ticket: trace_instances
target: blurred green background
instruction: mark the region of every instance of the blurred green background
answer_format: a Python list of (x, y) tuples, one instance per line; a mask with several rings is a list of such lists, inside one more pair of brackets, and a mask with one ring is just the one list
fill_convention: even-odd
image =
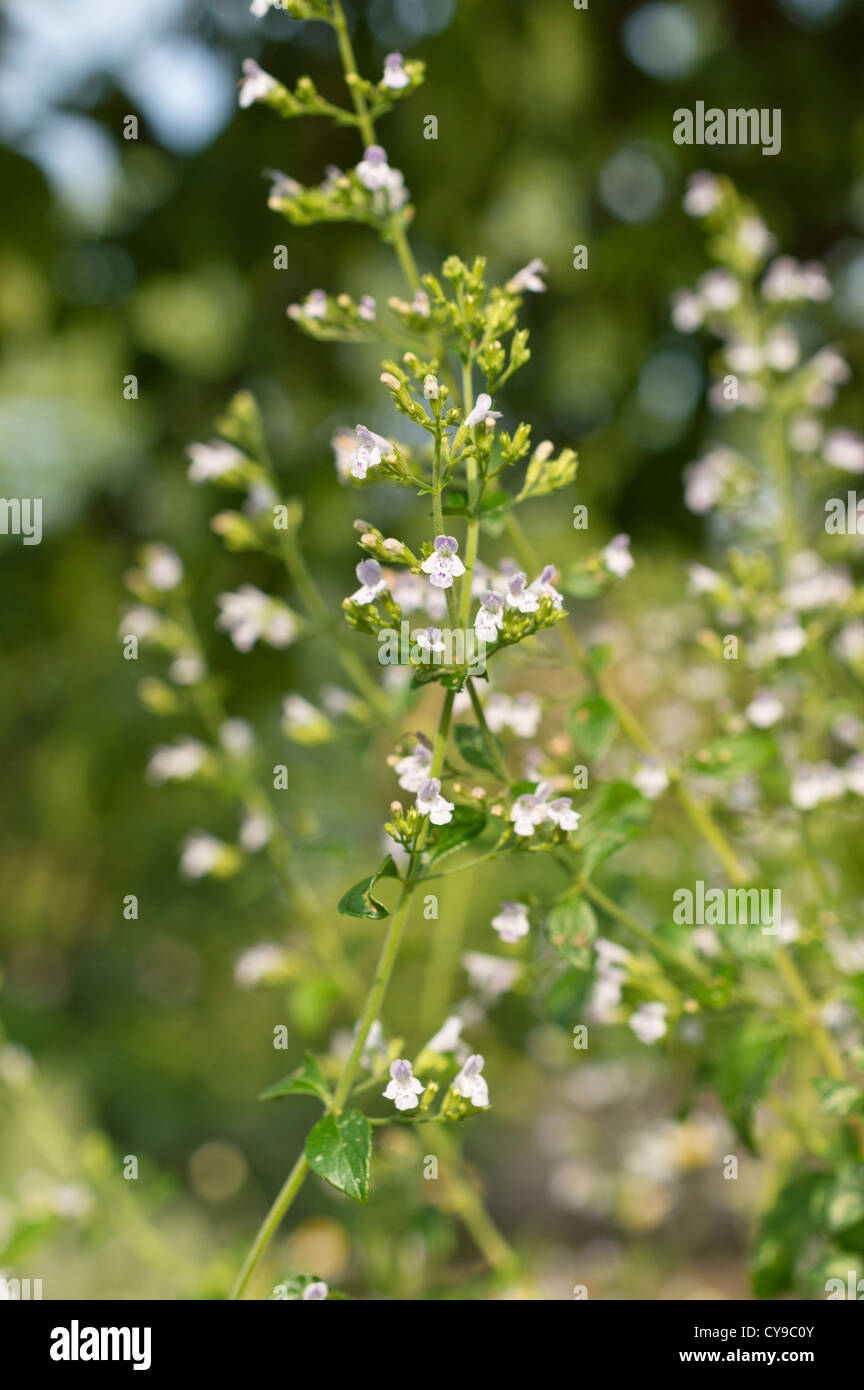
[[(208, 527), (217, 496), (187, 486), (184, 455), (241, 386), (257, 393), (283, 485), (306, 501), (305, 545), (318, 580), (334, 605), (353, 587), (353, 519), (359, 512), (395, 534), (410, 500), (388, 488), (358, 500), (338, 487), (328, 440), (358, 419), (386, 430), (375, 349), (311, 344), (295, 332), (284, 310), (316, 286), (385, 298), (402, 292), (391, 257), (364, 228), (293, 229), (266, 208), (267, 167), (315, 184), (327, 163), (356, 163), (355, 134), (320, 121), (285, 123), (260, 107), (237, 117), (235, 83), (247, 54), (289, 84), (307, 70), (327, 95), (340, 92), (330, 30), (276, 13), (257, 23), (243, 0), (8, 0), (1, 10), (0, 495), (43, 497), (45, 536), (39, 548), (0, 536), (0, 820), (0, 1009), (7, 1036), (34, 1053), (49, 1107), (25, 1134), (0, 1110), (0, 1266), (45, 1275), (47, 1296), (172, 1296), (195, 1285), (146, 1243), (130, 1258), (109, 1207), (47, 1223), (38, 1200), (24, 1241), (14, 1213), (43, 1172), (68, 1162), (46, 1116), (59, 1116), (76, 1143), (98, 1131), (140, 1162), (163, 1235), (218, 1287), (285, 1172), (308, 1114), (257, 1105), (255, 1093), (289, 1066), (271, 1044), (273, 1025), (288, 1023), (298, 1051), (350, 1023), (321, 979), (291, 991), (238, 992), (231, 973), (239, 949), (286, 936), (285, 912), (263, 865), (225, 887), (177, 878), (178, 845), (191, 825), (233, 836), (233, 816), (196, 788), (153, 788), (142, 776), (150, 748), (174, 734), (141, 708), (134, 687), (158, 662), (124, 662), (117, 637), (125, 573), (140, 542), (159, 537), (182, 551), (214, 664), (226, 672), (230, 712), (257, 720), (292, 771), (292, 828), (311, 842), (306, 867), (327, 903), (370, 866), (393, 785), (386, 736), (300, 753), (278, 736), (279, 697), (294, 689), (311, 698), (339, 673), (326, 642), (239, 657), (214, 627), (216, 593), (248, 581), (293, 597), (265, 562), (225, 554)], [(730, 174), (759, 205), (785, 252), (826, 261), (839, 290), (821, 314), (825, 337), (845, 340), (857, 376), (864, 365), (864, 125), (859, 94), (864, 8), (857, 0), (745, 0), (572, 5), (566, 0), (379, 0), (351, 6), (361, 70), (375, 74), (393, 48), (428, 62), (428, 84), (379, 128), (418, 205), (413, 244), (422, 269), (436, 269), (447, 253), (486, 254), (495, 280), (537, 255), (548, 263), (549, 292), (527, 303), (534, 358), (508, 391), (507, 413), (582, 455), (577, 497), (590, 505), (593, 536), (632, 533), (643, 602), (678, 597), (680, 565), (699, 545), (700, 525), (682, 505), (679, 474), (707, 434), (704, 347), (670, 330), (667, 296), (705, 268), (700, 232), (679, 210), (686, 175), (703, 166)], [(710, 1127), (665, 1137), (697, 1157), (678, 1162), (673, 1186), (637, 1164), (632, 1190), (603, 1195), (595, 1175), (660, 1126), (670, 1099), (652, 1056), (598, 1062), (593, 1082), (568, 1080), (566, 1040), (517, 997), (501, 1006), (495, 1044), (499, 1107), (468, 1138), (501, 1225), (543, 1256), (549, 1286), (563, 1295), (588, 1269), (605, 1296), (668, 1297), (743, 1292), (747, 1193), (729, 1211), (700, 1190), (700, 1156), (719, 1140)], [(304, 1192), (299, 1235), (279, 1246), (282, 1263), (377, 1291), (423, 1287), (421, 1245), (471, 1271), (471, 1250), (400, 1182), (397, 1137), (374, 1228), (360, 1226), (363, 1254), (350, 1253), (345, 1230), (368, 1216), (323, 1193)], [(694, 103), (782, 108), (783, 153), (674, 146), (671, 112)], [(556, 560), (574, 543), (553, 503), (532, 513), (536, 541)], [(467, 944), (485, 950), (501, 884), (485, 884), (470, 915)], [(411, 1028), (414, 983), (393, 998), (394, 1028)], [(847, 397), (842, 423), (861, 428), (864, 406)], [(548, 1093), (531, 1061), (562, 1069)], [(123, 921), (122, 897), (140, 896), (140, 920)], [(573, 245), (589, 246), (589, 270), (571, 269)], [(405, 956), (407, 979), (423, 966), (418, 942)], [(423, 140), (425, 114), (438, 115), (439, 140)], [(140, 117), (139, 139), (122, 138), (127, 114)], [(139, 399), (123, 399), (126, 375), (138, 376)], [(277, 245), (288, 246), (288, 270), (272, 267)]]

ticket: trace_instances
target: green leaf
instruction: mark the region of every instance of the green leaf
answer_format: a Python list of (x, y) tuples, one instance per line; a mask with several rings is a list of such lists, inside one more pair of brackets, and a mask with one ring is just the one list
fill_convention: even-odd
[(324, 1076), (317, 1060), (311, 1052), (306, 1051), (303, 1063), (295, 1072), (265, 1089), (259, 1096), (259, 1100), (267, 1100), (294, 1094), (313, 1094), (319, 1096), (325, 1103), (329, 1103), (330, 1095)]
[[(465, 761), (471, 765), (485, 769), (495, 774), (499, 769), (489, 749), (483, 731), (475, 725), (457, 724), (454, 728), (454, 738), (460, 754)], [(500, 745), (495, 736), (490, 735), (500, 754)]]
[(399, 874), (392, 857), (388, 855), (373, 875), (356, 883), (343, 895), (338, 904), (338, 911), (343, 915), (364, 918), (381, 919), (390, 915), (388, 910), (372, 896), (372, 890), (378, 880), (385, 877), (399, 878)]
[(820, 1096), (820, 1108), (826, 1115), (837, 1116), (845, 1116), (864, 1113), (864, 1090), (854, 1082), (823, 1078), (817, 1078), (812, 1083)]
[(743, 1024), (729, 1040), (718, 1058), (714, 1071), (715, 1086), (729, 1117), (741, 1139), (753, 1153), (757, 1153), (753, 1133), (753, 1117), (755, 1108), (782, 1067), (786, 1057), (787, 1037), (774, 1026), (759, 1022)]
[(752, 1277), (755, 1296), (761, 1299), (772, 1298), (791, 1289), (795, 1279), (797, 1257), (806, 1245), (810, 1236), (820, 1228), (823, 1199), (830, 1180), (829, 1174), (813, 1172), (794, 1175), (782, 1188), (762, 1220), (757, 1237), (752, 1267)]
[(464, 806), (455, 806), (450, 823), (435, 829), (435, 833), (428, 854), (428, 863), (436, 862), (448, 854), (460, 848), (481, 834), (487, 823), (487, 815), (478, 809)]
[(721, 737), (710, 741), (699, 749), (690, 760), (691, 769), (700, 773), (722, 777), (737, 778), (747, 773), (759, 770), (777, 759), (777, 749), (773, 738), (764, 734), (749, 732), (730, 737)]
[(305, 1155), (313, 1172), (340, 1191), (355, 1200), (364, 1203), (368, 1200), (370, 1183), (371, 1145), (371, 1127), (366, 1116), (356, 1110), (349, 1110), (337, 1115), (326, 1115), (313, 1127), (306, 1139)]
[(857, 1165), (838, 1174), (827, 1197), (826, 1216), (828, 1229), (834, 1233), (841, 1233), (864, 1222), (864, 1163)]
[(578, 837), (583, 846), (583, 869), (589, 873), (598, 865), (639, 835), (651, 819), (654, 805), (645, 799), (633, 786), (625, 782), (613, 782), (606, 785), (589, 804), (583, 814), (578, 831)]
[(600, 757), (609, 748), (617, 729), (617, 719), (609, 703), (602, 695), (594, 694), (586, 697), (572, 708), (569, 718), (570, 731), (577, 746), (588, 756), (594, 758)]
[(580, 895), (573, 895), (553, 907), (547, 916), (546, 927), (547, 938), (562, 958), (568, 965), (580, 970), (588, 970), (591, 962), (591, 945), (597, 933), (597, 921), (591, 905)]

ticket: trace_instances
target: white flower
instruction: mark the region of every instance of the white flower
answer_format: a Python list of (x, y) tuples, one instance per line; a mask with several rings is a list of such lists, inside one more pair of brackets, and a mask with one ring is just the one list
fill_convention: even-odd
[(822, 802), (837, 800), (842, 797), (846, 789), (846, 779), (842, 770), (826, 762), (818, 764), (801, 763), (793, 769), (790, 790), (790, 799), (796, 808), (803, 811), (810, 810)]
[(690, 592), (697, 596), (714, 592), (722, 582), (721, 575), (708, 567), (695, 563), (688, 567), (688, 575)]
[(184, 568), (179, 555), (170, 547), (164, 544), (158, 543), (145, 547), (143, 554), (144, 570), (147, 580), (154, 589), (167, 592), (176, 588), (183, 578)]
[(392, 1062), (389, 1068), (391, 1079), (383, 1093), (384, 1098), (394, 1101), (397, 1110), (404, 1111), (416, 1108), (418, 1104), (418, 1096), (422, 1095), (425, 1087), (418, 1079), (413, 1077), (411, 1063), (403, 1059)]
[(442, 632), (440, 628), (431, 626), (412, 634), (421, 652), (430, 654), (428, 659), (432, 659), (432, 654), (445, 651), (446, 646), (442, 638)]
[[(423, 607), (428, 592), (427, 587), (421, 577), (406, 570), (396, 571), (392, 584), (391, 594), (394, 600), (400, 607), (404, 615), (408, 615)], [(440, 595), (444, 603), (444, 611), (446, 611), (446, 600)], [(440, 616), (437, 612), (434, 616)]]
[(441, 1054), (455, 1052), (459, 1048), (461, 1040), (461, 1031), (464, 1025), (463, 1020), (459, 1015), (451, 1015), (445, 1021), (443, 1025), (423, 1049)]
[(468, 974), (471, 986), (485, 997), (491, 999), (509, 991), (520, 977), (522, 973), (522, 967), (518, 961), (478, 952), (465, 952), (461, 958), (462, 963)]
[(382, 78), (382, 85), (393, 90), (401, 90), (410, 84), (410, 79), (403, 66), (404, 60), (402, 54), (395, 52), (386, 55), (384, 62), (384, 74)]
[(360, 583), (361, 587), (350, 596), (350, 600), (360, 605), (368, 605), (374, 602), (375, 598), (387, 588), (380, 563), (372, 557), (361, 561), (355, 568), (355, 574)]
[(766, 257), (776, 248), (776, 239), (760, 217), (751, 215), (743, 218), (737, 230), (737, 238), (739, 246), (746, 252), (761, 259)]
[(864, 796), (864, 755), (858, 754), (850, 759), (845, 766), (844, 773), (847, 789), (859, 796)]
[(302, 1295), (302, 1301), (322, 1301), (328, 1298), (329, 1289), (327, 1283), (323, 1281), (316, 1281), (305, 1286)]
[(118, 627), (118, 633), (119, 637), (133, 636), (143, 641), (154, 636), (159, 629), (163, 622), (162, 615), (155, 610), (144, 606), (137, 606), (126, 611)]
[(791, 658), (798, 654), (806, 644), (807, 639), (805, 631), (795, 617), (791, 615), (784, 615), (779, 620), (772, 631), (768, 634), (768, 644), (771, 651), (775, 656), (782, 658)]
[(412, 302), (411, 307), (411, 311), (423, 318), (428, 318), (431, 312), (431, 307), (428, 293), (421, 288), (416, 290)]
[(684, 289), (674, 292), (671, 298), (671, 317), (673, 325), (679, 332), (690, 333), (700, 328), (704, 320), (705, 306), (702, 299), (696, 294), (689, 290)]
[(228, 753), (235, 757), (244, 757), (251, 752), (255, 744), (255, 736), (253, 727), (247, 720), (239, 718), (229, 718), (220, 725), (218, 733), (220, 744)]
[(239, 95), (239, 104), (241, 108), (249, 108), (254, 102), (264, 100), (278, 85), (275, 79), (267, 73), (252, 59), (245, 59), (242, 64), (242, 69), (244, 76), (240, 84)]
[(521, 693), (512, 698), (503, 693), (495, 692), (488, 699), (485, 710), (487, 721), (492, 731), (496, 733), (505, 728), (510, 728), (515, 735), (522, 738), (533, 738), (536, 734), (541, 720), (542, 710), (539, 699), (531, 693)]
[(491, 411), (491, 396), (486, 393), (482, 393), (477, 396), (474, 406), (465, 418), (464, 424), (468, 427), (474, 427), (489, 419), (500, 418), (501, 412)]
[(293, 694), (284, 698), (283, 703), (282, 729), (290, 737), (297, 737), (299, 741), (314, 742), (328, 737), (331, 727), (325, 715), (310, 702), (298, 694)]
[(327, 292), (319, 288), (310, 291), (303, 303), (290, 305), (287, 311), (289, 317), (296, 321), (304, 319), (316, 320), (326, 317), (328, 310)]
[(781, 323), (771, 330), (767, 338), (765, 346), (765, 357), (770, 366), (777, 371), (786, 372), (791, 370), (797, 365), (800, 358), (800, 350), (797, 338), (789, 326)]
[(640, 1041), (646, 1044), (652, 1044), (664, 1036), (667, 1032), (666, 1013), (668, 1008), (665, 1004), (656, 1002), (642, 1004), (633, 1014), (629, 1020), (629, 1026)]
[(721, 312), (727, 311), (737, 304), (741, 296), (741, 284), (728, 270), (716, 269), (707, 272), (701, 276), (697, 283), (697, 289), (709, 309)]
[(418, 811), (421, 815), (428, 815), (432, 825), (443, 825), (451, 822), (454, 805), (441, 795), (441, 784), (439, 779), (433, 778), (426, 781), (418, 791), (415, 804)]
[(692, 217), (704, 217), (716, 208), (721, 196), (721, 186), (717, 177), (705, 172), (697, 172), (689, 178), (683, 204), (685, 212)]
[(525, 291), (537, 293), (544, 292), (547, 287), (541, 277), (547, 272), (547, 268), (542, 259), (535, 257), (515, 274), (507, 284), (506, 289), (512, 294), (520, 294)]
[(393, 445), (387, 440), (361, 424), (357, 424), (355, 431), (357, 442), (351, 454), (350, 469), (352, 476), (364, 479), (369, 468), (378, 466), (383, 458), (393, 453)]
[(625, 577), (634, 566), (634, 561), (629, 549), (630, 541), (629, 535), (622, 533), (614, 537), (601, 553), (604, 564), (607, 570), (618, 577)]
[(206, 667), (199, 653), (188, 649), (182, 649), (173, 659), (169, 668), (169, 675), (172, 681), (179, 685), (192, 685), (202, 681), (206, 673)]
[(147, 769), (147, 775), (154, 783), (163, 783), (169, 781), (185, 781), (194, 778), (204, 765), (209, 755), (209, 749), (197, 739), (185, 737), (179, 739), (172, 745), (161, 745), (156, 748), (150, 758)]
[(374, 297), (368, 294), (362, 296), (358, 304), (357, 309), (358, 316), (363, 320), (367, 322), (374, 322), (377, 314), (377, 305)]
[(457, 554), (458, 542), (453, 536), (440, 535), (435, 538), (433, 551), (421, 566), (422, 571), (428, 575), (430, 584), (435, 588), (446, 589), (452, 586), (454, 579), (465, 574), (465, 567), (461, 559)]
[(783, 705), (777, 696), (769, 690), (759, 690), (745, 710), (746, 716), (751, 724), (760, 729), (767, 729), (776, 723), (785, 714)]
[(234, 968), (234, 981), (239, 988), (246, 990), (254, 988), (263, 982), (271, 982), (280, 980), (286, 961), (286, 951), (276, 944), (263, 942), (245, 950), (237, 959)]
[(181, 853), (180, 872), (187, 877), (196, 879), (210, 875), (223, 859), (227, 847), (223, 842), (205, 831), (191, 831), (185, 839)]
[(546, 784), (540, 783), (535, 793), (521, 795), (514, 801), (509, 817), (514, 826), (516, 836), (525, 837), (532, 835), (537, 827), (548, 819), (548, 808), (546, 804), (545, 796), (539, 794), (541, 790)]
[(267, 844), (272, 837), (274, 827), (272, 822), (268, 816), (254, 812), (248, 812), (242, 820), (238, 838), (240, 846), (248, 853), (257, 853)]
[(252, 0), (250, 7), (250, 11), (253, 16), (257, 18), (264, 18), (270, 8), (277, 5), (281, 5), (281, 0)]
[(568, 833), (577, 829), (580, 819), (580, 814), (572, 809), (572, 802), (570, 798), (560, 797), (547, 803), (547, 810), (548, 818), (560, 829)]
[(819, 448), (823, 437), (823, 429), (821, 423), (812, 416), (797, 416), (790, 421), (788, 433), (789, 442), (796, 451), (802, 453), (813, 453)]
[(864, 936), (851, 936), (838, 928), (829, 928), (825, 934), (827, 947), (834, 963), (843, 974), (857, 974), (864, 973)]
[(489, 1095), (488, 1086), (482, 1075), (482, 1071), (485, 1064), (483, 1056), (479, 1054), (473, 1054), (468, 1059), (452, 1083), (452, 1091), (466, 1099), (477, 1108), (486, 1108), (489, 1104)]
[(513, 944), (529, 934), (530, 924), (526, 907), (523, 903), (516, 901), (503, 901), (500, 906), (499, 913), (491, 920), (491, 926), (498, 934), (501, 940), (509, 944)]
[(722, 498), (735, 461), (735, 456), (730, 450), (723, 448), (714, 448), (705, 453), (700, 459), (687, 465), (683, 471), (685, 486), (685, 506), (696, 515), (706, 515)]
[(864, 473), (864, 437), (848, 429), (836, 429), (828, 432), (823, 445), (823, 456), (829, 464), (844, 471), (857, 474)]
[(654, 800), (661, 796), (669, 786), (669, 779), (664, 767), (655, 759), (648, 759), (640, 765), (631, 780), (636, 789), (647, 799)]
[(245, 461), (244, 455), (232, 445), (220, 440), (215, 440), (208, 444), (192, 443), (187, 447), (186, 452), (191, 461), (187, 476), (190, 482), (198, 484), (219, 479), (242, 466)]
[(762, 282), (762, 295), (765, 300), (771, 302), (791, 302), (803, 300), (824, 301), (831, 297), (832, 289), (823, 266), (817, 262), (808, 262), (802, 266), (794, 257), (782, 256), (775, 259), (767, 269)]
[(236, 649), (241, 652), (249, 652), (260, 639), (276, 649), (284, 649), (294, 641), (298, 632), (298, 623), (292, 611), (285, 605), (252, 585), (244, 585), (237, 591), (220, 594), (217, 599), (221, 612), (217, 622), (218, 627), (228, 632)]

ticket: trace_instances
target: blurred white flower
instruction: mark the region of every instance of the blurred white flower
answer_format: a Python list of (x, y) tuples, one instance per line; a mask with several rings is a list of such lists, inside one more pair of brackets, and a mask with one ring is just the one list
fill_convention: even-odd
[(217, 601), (221, 610), (216, 626), (228, 632), (235, 649), (244, 653), (250, 651), (259, 639), (279, 650), (287, 647), (298, 637), (299, 625), (296, 616), (284, 603), (266, 594), (251, 584), (245, 584), (237, 591), (220, 594)]
[(477, 1108), (486, 1108), (489, 1104), (489, 1095), (488, 1086), (482, 1073), (485, 1064), (483, 1056), (479, 1054), (473, 1054), (468, 1059), (452, 1083), (452, 1091), (466, 1099)]
[(491, 922), (492, 929), (497, 932), (501, 941), (510, 944), (515, 943), (530, 933), (530, 925), (526, 905), (517, 901), (503, 901), (500, 906), (499, 911)]
[(666, 1034), (668, 1026), (666, 1020), (667, 1005), (659, 1002), (642, 1003), (629, 1019), (629, 1026), (640, 1041), (646, 1044), (652, 1044), (661, 1038)]

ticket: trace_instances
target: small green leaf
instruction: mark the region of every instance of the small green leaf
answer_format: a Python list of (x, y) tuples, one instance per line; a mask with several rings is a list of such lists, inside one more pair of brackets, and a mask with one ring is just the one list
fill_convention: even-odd
[(827, 1198), (826, 1213), (828, 1229), (834, 1233), (843, 1232), (864, 1222), (864, 1163), (838, 1174)]
[(777, 760), (776, 744), (769, 735), (749, 732), (730, 737), (722, 737), (710, 741), (699, 749), (690, 760), (691, 770), (720, 777), (737, 778), (747, 773), (756, 771)]
[(787, 1037), (774, 1026), (753, 1021), (740, 1027), (726, 1044), (718, 1059), (714, 1070), (715, 1084), (728, 1115), (740, 1137), (752, 1152), (756, 1152), (753, 1130), (753, 1116), (755, 1108), (779, 1072), (785, 1060), (787, 1048)]
[(569, 965), (580, 970), (588, 970), (591, 962), (591, 946), (597, 931), (596, 917), (589, 903), (580, 895), (573, 895), (553, 907), (547, 916), (546, 931), (548, 939), (561, 957)]
[(569, 720), (570, 731), (576, 744), (588, 757), (595, 758), (601, 757), (611, 744), (617, 729), (617, 720), (613, 710), (604, 697), (598, 694), (588, 696), (575, 705), (570, 713)]
[(326, 1103), (331, 1099), (326, 1081), (317, 1060), (313, 1054), (306, 1051), (302, 1066), (289, 1076), (265, 1089), (257, 1098), (267, 1100), (294, 1094), (316, 1094)]
[(760, 1299), (772, 1298), (789, 1290), (794, 1284), (798, 1256), (805, 1248), (809, 1237), (820, 1228), (822, 1203), (830, 1180), (829, 1174), (813, 1172), (795, 1174), (778, 1193), (772, 1205), (762, 1219), (757, 1237), (752, 1269), (754, 1293)]
[(431, 843), (428, 855), (428, 863), (436, 862), (446, 855), (455, 851), (481, 834), (485, 828), (487, 821), (487, 815), (478, 809), (464, 806), (455, 806), (450, 822), (443, 826), (434, 828), (434, 839)]
[(306, 1139), (305, 1155), (313, 1172), (340, 1191), (358, 1202), (365, 1203), (369, 1197), (371, 1153), (371, 1127), (366, 1116), (356, 1110), (349, 1110), (337, 1115), (326, 1115), (313, 1127)]
[(812, 1083), (820, 1095), (821, 1109), (825, 1114), (833, 1116), (846, 1116), (864, 1113), (864, 1092), (861, 1087), (850, 1081), (822, 1078), (817, 1078)]
[[(498, 768), (488, 746), (483, 731), (474, 725), (458, 724), (454, 727), (454, 736), (457, 747), (463, 759), (472, 766), (479, 767), (497, 774)], [(492, 734), (491, 736), (500, 754), (500, 746)]]
[(653, 803), (648, 801), (629, 783), (618, 781), (607, 784), (585, 809), (578, 830), (578, 838), (583, 844), (583, 869), (589, 873), (599, 864), (641, 833), (653, 815)]
[(380, 878), (390, 877), (399, 878), (399, 874), (392, 857), (388, 855), (373, 875), (356, 883), (343, 895), (338, 904), (338, 911), (343, 915), (364, 918), (381, 919), (389, 916), (389, 910), (372, 896), (372, 889)]

